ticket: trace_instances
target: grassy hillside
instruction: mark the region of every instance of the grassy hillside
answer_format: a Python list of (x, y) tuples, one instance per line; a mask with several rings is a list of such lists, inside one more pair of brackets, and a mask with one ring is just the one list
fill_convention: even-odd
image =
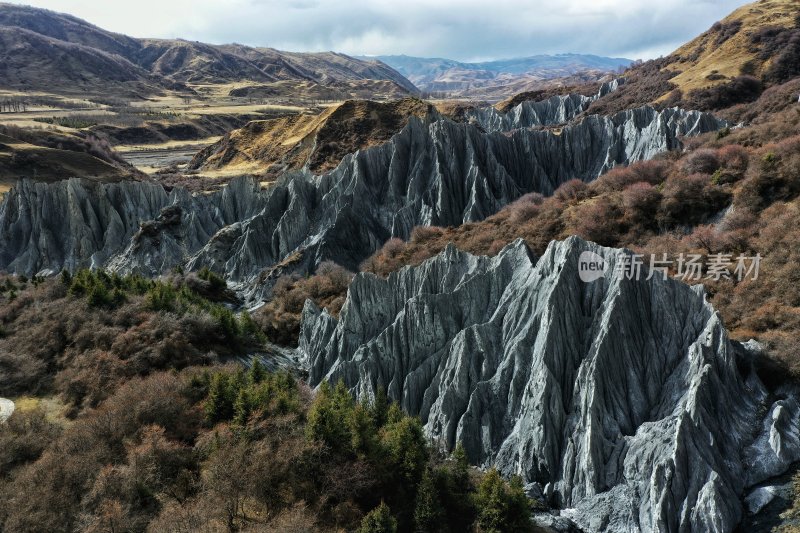
[(418, 99), (406, 99), (384, 103), (362, 100), (351, 100), (328, 108), (318, 115), (301, 114), (269, 120), (254, 121), (241, 128), (230, 133), (217, 143), (199, 153), (190, 164), (191, 168), (204, 170), (217, 169), (238, 169), (244, 172), (267, 172), (272, 174), (285, 170), (301, 168), (306, 165), (312, 172), (319, 173), (334, 168), (346, 154), (387, 141), (408, 122), (411, 116), (423, 118), (433, 111), (430, 105)]
[(4, 128), (0, 131), (0, 190), (7, 190), (19, 179), (23, 177), (49, 182), (77, 177), (106, 182), (112, 182), (135, 178), (137, 174), (135, 170), (115, 159), (107, 145), (96, 139), (83, 139), (72, 135), (29, 131), (21, 136), (29, 141), (1, 134), (2, 130), (12, 134), (21, 130)]
[[(659, 107), (679, 106), (686, 108), (717, 111), (756, 101), (764, 91), (792, 80), (800, 75), (800, 16), (796, 0), (761, 0), (744, 6), (668, 56), (643, 63), (625, 72), (627, 83), (621, 89), (595, 102), (588, 112), (606, 114), (645, 104), (654, 104)], [(797, 93), (789, 93), (786, 100), (792, 97), (797, 101)], [(731, 120), (738, 120), (740, 116), (730, 115)]]
[(691, 91), (722, 84), (731, 79), (744, 74), (758, 77), (767, 76), (779, 61), (782, 54), (786, 53), (791, 37), (778, 35), (798, 27), (800, 8), (795, 0), (762, 0), (739, 8), (707, 31), (674, 52), (672, 60), (663, 70), (676, 74), (670, 80), (678, 89), (687, 94)]

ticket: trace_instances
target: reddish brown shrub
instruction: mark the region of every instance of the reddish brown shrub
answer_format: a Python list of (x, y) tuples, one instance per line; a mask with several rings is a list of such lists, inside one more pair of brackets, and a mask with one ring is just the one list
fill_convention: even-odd
[(674, 177), (666, 182), (663, 191), (663, 199), (657, 218), (661, 228), (673, 228), (679, 225), (701, 223), (716, 214), (730, 203), (731, 194), (722, 188), (713, 184), (710, 176), (703, 174), (693, 174), (688, 176), (680, 175)]
[(704, 174), (713, 174), (720, 166), (720, 162), (716, 150), (710, 149), (698, 149), (690, 154), (684, 159), (683, 166), (684, 173), (693, 174), (699, 173)]
[(577, 179), (573, 179), (563, 183), (555, 192), (553, 197), (560, 201), (567, 203), (576, 201), (585, 197), (585, 193), (587, 192), (587, 183)]
[(583, 204), (577, 207), (574, 213), (574, 233), (588, 240), (607, 246), (612, 246), (616, 245), (623, 230), (622, 220), (624, 212), (613, 202), (607, 202), (603, 200), (595, 200)]
[(637, 182), (626, 188), (623, 192), (623, 204), (627, 213), (635, 214), (636, 218), (652, 216), (657, 208), (662, 195), (657, 189), (647, 182)]
[(520, 223), (534, 218), (537, 214), (541, 205), (545, 200), (544, 196), (539, 193), (529, 193), (521, 197), (514, 202), (508, 205), (504, 210), (504, 215), (509, 217), (514, 223)]
[(672, 167), (672, 162), (664, 160), (652, 160), (650, 161), (638, 162), (626, 167), (618, 167), (611, 170), (591, 184), (592, 189), (598, 192), (605, 192), (620, 191), (635, 183), (645, 182), (655, 186), (661, 183), (666, 179), (669, 172)]
[(435, 239), (443, 234), (443, 229), (435, 226), (418, 226), (413, 229), (409, 240), (418, 243), (423, 243), (427, 241)]
[[(337, 264), (330, 262), (323, 262), (318, 268), (316, 274), (304, 279), (297, 275), (284, 276), (278, 279), (273, 289), (271, 299), (254, 313), (253, 317), (271, 341), (285, 345), (295, 345), (298, 340), (301, 315), (306, 300), (310, 299), (333, 314), (338, 314), (344, 302), (346, 293), (353, 274)], [(394, 253), (400, 253), (396, 243), (391, 243)]]
[(746, 171), (749, 163), (749, 152), (743, 147), (739, 145), (733, 144), (724, 146), (717, 152), (717, 156), (722, 166), (727, 170), (742, 174)]

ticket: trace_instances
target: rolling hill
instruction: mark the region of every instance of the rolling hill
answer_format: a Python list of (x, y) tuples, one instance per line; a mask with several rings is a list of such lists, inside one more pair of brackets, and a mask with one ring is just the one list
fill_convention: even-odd
[(108, 182), (118, 182), (136, 178), (135, 170), (116, 161), (102, 158), (104, 154), (95, 149), (93, 154), (88, 150), (94, 148), (82, 139), (62, 135), (50, 134), (58, 137), (56, 147), (43, 146), (45, 139), (20, 139), (0, 133), (0, 192), (7, 190), (22, 177), (50, 183), (74, 177), (80, 177), (91, 181)]
[[(619, 91), (596, 103), (589, 111), (599, 113), (615, 112), (633, 106), (653, 103), (660, 107), (675, 106), (716, 111), (754, 102), (766, 91), (773, 90), (775, 100), (782, 100), (785, 106), (792, 99), (797, 100), (797, 86), (777, 88), (796, 78), (800, 73), (800, 11), (796, 0), (761, 0), (743, 6), (668, 56), (636, 65), (625, 73), (628, 83)], [(733, 120), (742, 120), (741, 113), (729, 116)]]

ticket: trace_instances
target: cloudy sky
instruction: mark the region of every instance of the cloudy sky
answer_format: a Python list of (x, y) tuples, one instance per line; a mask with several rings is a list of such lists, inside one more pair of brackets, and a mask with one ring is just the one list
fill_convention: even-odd
[(86, 0), (11, 0), (16, 3), (33, 5), (76, 15), (104, 28), (137, 37), (183, 38), (219, 44), (232, 42), (295, 51), (334, 50), (350, 54), (403, 54), (428, 57), (445, 57), (464, 61), (509, 58), (545, 53), (572, 52), (647, 59), (668, 53), (741, 5), (745, 0), (355, 0), (144, 0), (128, 1)]

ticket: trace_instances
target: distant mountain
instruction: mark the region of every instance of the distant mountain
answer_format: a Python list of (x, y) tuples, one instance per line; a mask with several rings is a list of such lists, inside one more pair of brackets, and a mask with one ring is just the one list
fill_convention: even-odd
[(587, 71), (606, 73), (627, 67), (633, 62), (629, 59), (577, 54), (560, 54), (556, 55), (537, 55), (529, 57), (472, 63), (461, 62), (440, 58), (423, 58), (400, 55), (378, 56), (374, 58), (386, 63), (407, 78), (423, 91), (459, 93), (479, 88), (507, 84), (519, 84), (526, 81), (539, 81), (570, 76)]
[(0, 87), (8, 89), (37, 90), (66, 93), (111, 90), (143, 95), (167, 89), (183, 88), (185, 84), (244, 82), (259, 84), (293, 81), (323, 85), (345, 85), (357, 91), (359, 82), (374, 86), (374, 81), (386, 81), (397, 86), (398, 91), (405, 94), (419, 92), (415, 86), (395, 70), (378, 60), (358, 59), (332, 52), (316, 53), (290, 53), (267, 48), (254, 48), (236, 44), (214, 45), (182, 40), (136, 39), (104, 30), (73, 16), (25, 6), (0, 3)]

